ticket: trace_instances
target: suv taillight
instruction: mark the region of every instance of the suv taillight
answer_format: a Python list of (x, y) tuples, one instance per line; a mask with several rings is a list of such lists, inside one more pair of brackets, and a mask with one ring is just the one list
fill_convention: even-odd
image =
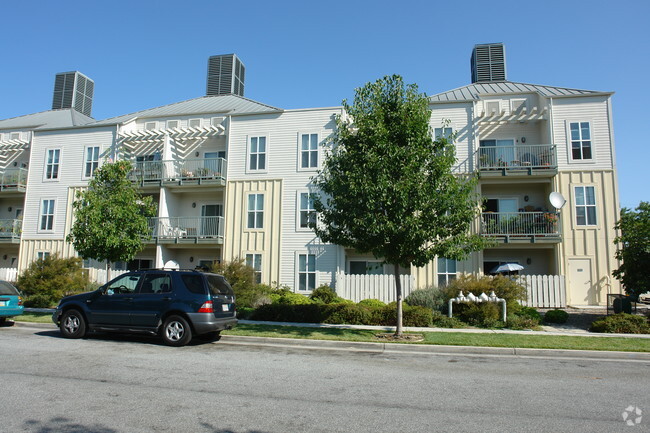
[(211, 301), (206, 301), (200, 308), (198, 311), (200, 313), (214, 313), (213, 302), (213, 301), (209, 300)]
[(18, 304), (19, 306), (23, 305), (23, 302), (22, 297), (19, 296), (18, 299)]

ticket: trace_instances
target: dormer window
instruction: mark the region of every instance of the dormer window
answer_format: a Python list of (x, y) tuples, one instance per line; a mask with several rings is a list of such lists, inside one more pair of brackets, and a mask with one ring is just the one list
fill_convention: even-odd
[(157, 126), (156, 122), (154, 121), (152, 122), (146, 122), (144, 128), (146, 130), (155, 130)]

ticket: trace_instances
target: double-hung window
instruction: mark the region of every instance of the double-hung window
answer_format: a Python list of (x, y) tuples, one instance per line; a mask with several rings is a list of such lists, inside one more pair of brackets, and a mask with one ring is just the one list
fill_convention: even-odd
[(46, 180), (55, 180), (59, 178), (60, 151), (60, 149), (48, 149), (46, 153), (46, 167), (45, 176)]
[(249, 170), (266, 170), (266, 155), (267, 151), (266, 146), (266, 137), (263, 136), (259, 137), (251, 137), (249, 145)]
[(456, 261), (451, 259), (447, 259), (440, 256), (437, 260), (437, 265), (438, 287), (444, 287), (452, 281), (456, 279)]
[(55, 200), (47, 199), (42, 201), (41, 206), (41, 215), (39, 228), (43, 231), (49, 231), (53, 230), (54, 210)]
[(40, 260), (44, 260), (48, 257), (50, 256), (50, 252), (46, 251), (38, 251), (37, 254), (37, 259)]
[(572, 159), (575, 160), (592, 160), (592, 146), (590, 126), (590, 122), (570, 122), (571, 147)]
[(597, 225), (596, 214), (595, 186), (577, 186), (574, 189), (575, 199), (576, 225), (580, 226)]
[(246, 265), (254, 269), (255, 281), (257, 284), (261, 284), (262, 270), (262, 254), (246, 254)]
[(92, 147), (87, 147), (86, 149), (85, 168), (84, 177), (89, 178), (93, 177), (95, 171), (99, 165), (100, 146), (94, 146)]
[(309, 193), (300, 193), (300, 197), (299, 201), (300, 206), (299, 215), (299, 228), (308, 228), (316, 222), (316, 213), (314, 207), (314, 203), (313, 194)]
[(451, 137), (453, 133), (453, 129), (449, 127), (442, 127), (440, 128), (435, 128), (434, 131), (434, 138), (437, 140), (441, 138), (446, 138), (444, 139), (450, 140)]
[(313, 291), (316, 287), (316, 258), (315, 254), (298, 254), (298, 287), (299, 291)]
[(263, 228), (264, 200), (264, 194), (255, 193), (248, 195), (247, 227), (247, 228), (252, 229), (259, 229)]
[(301, 134), (300, 167), (304, 169), (317, 168), (318, 166), (318, 134)]

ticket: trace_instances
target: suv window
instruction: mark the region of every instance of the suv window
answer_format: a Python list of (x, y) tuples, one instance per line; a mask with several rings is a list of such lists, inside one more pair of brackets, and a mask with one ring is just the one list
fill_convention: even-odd
[(182, 274), (181, 277), (183, 282), (187, 288), (191, 293), (200, 294), (206, 294), (205, 286), (204, 285), (202, 275), (198, 274)]
[(0, 295), (8, 295), (15, 296), (19, 295), (18, 291), (10, 284), (9, 283), (4, 281), (0, 281)]
[(137, 285), (141, 278), (142, 274), (126, 274), (117, 278), (108, 284), (107, 283), (106, 289), (107, 291), (112, 290), (112, 293), (118, 294), (123, 293), (133, 293)]
[(206, 275), (207, 280), (209, 289), (212, 295), (223, 295), (232, 296), (234, 293), (231, 287), (224, 277), (217, 275)]
[(171, 292), (171, 279), (169, 275), (164, 273), (147, 273), (144, 278), (142, 285), (140, 288), (139, 293), (162, 293)]

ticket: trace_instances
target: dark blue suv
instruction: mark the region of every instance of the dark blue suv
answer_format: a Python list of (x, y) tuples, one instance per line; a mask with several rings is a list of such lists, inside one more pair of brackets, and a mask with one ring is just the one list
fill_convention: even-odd
[(165, 343), (172, 346), (181, 346), (189, 343), (194, 335), (202, 339), (217, 341), (220, 337), (220, 331), (232, 328), (236, 323), (235, 298), (232, 288), (223, 276), (205, 272), (186, 270), (153, 269), (130, 272), (117, 277), (95, 291), (66, 297), (61, 300), (52, 318), (65, 338), (82, 338), (89, 331), (101, 331), (156, 334), (161, 336)]

